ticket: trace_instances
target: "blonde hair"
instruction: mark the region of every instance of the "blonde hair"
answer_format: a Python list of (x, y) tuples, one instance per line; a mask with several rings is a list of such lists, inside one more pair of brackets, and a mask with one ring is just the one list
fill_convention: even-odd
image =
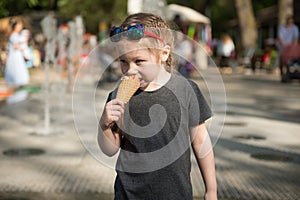
[[(169, 45), (171, 50), (173, 47), (174, 39), (172, 31), (170, 30), (170, 26), (159, 16), (155, 15), (151, 13), (137, 13), (128, 16), (121, 25), (123, 28), (134, 25), (138, 24), (142, 24), (145, 26), (145, 30), (146, 30), (155, 34), (161, 38), (165, 41), (167, 45)], [(171, 52), (166, 62), (166, 70), (170, 72), (172, 71), (172, 55)], [(156, 39), (155, 42), (158, 44), (160, 41)]]

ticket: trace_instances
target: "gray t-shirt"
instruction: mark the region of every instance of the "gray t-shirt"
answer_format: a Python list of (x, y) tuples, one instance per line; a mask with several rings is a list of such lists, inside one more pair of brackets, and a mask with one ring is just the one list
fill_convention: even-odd
[[(211, 111), (197, 85), (181, 76), (172, 74), (171, 78), (164, 86), (157, 90), (149, 92), (138, 90), (127, 104), (125, 109), (125, 113), (121, 124), (117, 124), (123, 131), (122, 135), (121, 148), (116, 167), (117, 175), (115, 182), (115, 199), (120, 200), (131, 200), (135, 199), (146, 200), (192, 200), (192, 188), (190, 178), (191, 165), (190, 156), (190, 146), (191, 140), (189, 132), (189, 128), (197, 125), (211, 117)], [(109, 97), (108, 101), (113, 98), (113, 91)]]

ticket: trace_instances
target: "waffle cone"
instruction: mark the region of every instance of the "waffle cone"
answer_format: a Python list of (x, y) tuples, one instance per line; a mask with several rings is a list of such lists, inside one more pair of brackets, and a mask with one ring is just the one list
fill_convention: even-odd
[(139, 83), (139, 79), (134, 76), (129, 76), (131, 77), (123, 77), (121, 82), (118, 88), (117, 94), (116, 98), (121, 100), (125, 103), (127, 103), (133, 95), (136, 92), (140, 85)]

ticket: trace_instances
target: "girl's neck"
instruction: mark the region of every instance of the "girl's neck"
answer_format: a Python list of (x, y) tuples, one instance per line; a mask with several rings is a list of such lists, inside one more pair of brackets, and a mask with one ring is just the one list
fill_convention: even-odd
[(171, 76), (171, 73), (166, 71), (164, 67), (162, 65), (162, 68), (157, 75), (156, 79), (155, 79), (151, 82), (149, 84), (144, 90), (145, 91), (153, 91), (157, 90), (166, 84), (169, 80)]

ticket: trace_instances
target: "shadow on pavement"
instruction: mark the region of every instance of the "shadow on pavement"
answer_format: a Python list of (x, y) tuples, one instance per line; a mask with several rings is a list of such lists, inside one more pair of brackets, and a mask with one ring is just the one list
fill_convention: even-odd
[(43, 199), (50, 200), (89, 200), (93, 199), (106, 200), (113, 200), (113, 196), (112, 194), (96, 193), (46, 193), (26, 192), (20, 192), (16, 193), (12, 192), (1, 192), (0, 195), (0, 200), (39, 200)]
[[(102, 200), (113, 200), (113, 195), (111, 194), (107, 194), (101, 193), (103, 194), (97, 193), (45, 193), (25, 192), (20, 192), (16, 193), (10, 192), (1, 192), (0, 195), (0, 200), (39, 200), (43, 199), (50, 200), (89, 200), (93, 199)], [(202, 200), (202, 198), (193, 198), (193, 200)], [(228, 199), (218, 199), (221, 200), (230, 200)], [(234, 199), (229, 199), (232, 200)], [(243, 199), (238, 199), (241, 200)]]

